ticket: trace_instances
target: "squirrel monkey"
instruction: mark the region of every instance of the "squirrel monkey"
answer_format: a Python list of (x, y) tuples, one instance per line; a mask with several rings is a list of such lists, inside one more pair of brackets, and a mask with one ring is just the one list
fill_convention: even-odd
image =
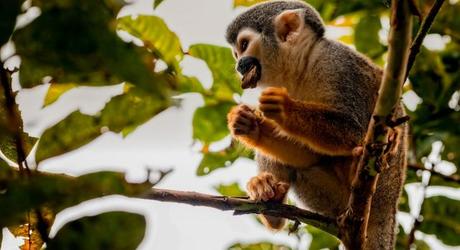
[[(242, 76), (242, 88), (262, 87), (263, 91), (259, 99), (258, 111), (243, 104), (235, 107), (228, 113), (228, 126), (234, 138), (256, 151), (259, 174), (246, 184), (250, 198), (259, 201), (275, 201), (284, 202), (289, 188), (296, 195), (301, 206), (328, 216), (337, 217), (346, 209), (351, 190), (351, 184), (356, 172), (353, 162), (354, 149), (362, 145), (375, 104), (383, 71), (364, 56), (342, 44), (325, 38), (325, 27), (318, 13), (309, 5), (299, 1), (270, 1), (256, 5), (238, 16), (227, 28), (226, 38), (233, 48), (234, 55), (238, 61), (237, 70)], [(388, 160), (390, 167), (381, 173), (373, 199), (368, 227), (369, 240), (365, 249), (393, 249), (395, 241), (396, 215), (398, 201), (405, 176), (407, 132), (404, 126), (397, 136), (397, 147)], [(285, 219), (262, 215), (263, 224), (277, 231), (285, 225)], [(396, 109), (396, 115), (403, 116), (403, 109), (400, 104)]]

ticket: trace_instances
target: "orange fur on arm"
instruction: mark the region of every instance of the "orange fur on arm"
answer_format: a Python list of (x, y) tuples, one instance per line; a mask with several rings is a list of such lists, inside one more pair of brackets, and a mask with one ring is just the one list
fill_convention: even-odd
[(322, 154), (336, 156), (347, 156), (352, 154), (352, 150), (360, 143), (364, 134), (364, 130), (357, 120), (352, 117), (352, 115), (344, 112), (338, 111), (323, 104), (308, 103), (291, 99), (285, 106), (285, 115), (284, 120), (280, 126), (288, 135), (300, 141), (309, 147), (314, 151)]
[(237, 138), (244, 143), (247, 147), (256, 149), (261, 153), (267, 156), (286, 164), (298, 167), (302, 167), (309, 166), (319, 161), (319, 155), (315, 154), (307, 147), (301, 143), (286, 136), (280, 134), (278, 125), (274, 122), (264, 118), (259, 121), (260, 137), (256, 140), (242, 136)]

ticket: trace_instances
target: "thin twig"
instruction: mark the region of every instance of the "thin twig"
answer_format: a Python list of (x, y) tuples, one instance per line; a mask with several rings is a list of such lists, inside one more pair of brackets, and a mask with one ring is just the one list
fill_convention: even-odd
[(335, 218), (329, 217), (293, 206), (279, 203), (269, 202), (256, 202), (251, 200), (245, 199), (222, 196), (216, 196), (192, 192), (170, 190), (154, 188), (149, 191), (140, 197), (141, 198), (168, 202), (172, 202), (188, 204), (194, 206), (204, 206), (226, 211), (234, 211), (234, 215), (251, 214), (262, 214), (284, 218), (309, 224), (319, 228), (333, 235), (337, 235), (338, 232)]
[(415, 61), (415, 59), (417, 55), (420, 51), (420, 49), (424, 39), (428, 33), (433, 23), (435, 18), (439, 11), (445, 1), (446, 0), (436, 0), (426, 17), (425, 17), (411, 46), (407, 69), (405, 78), (407, 78), (410, 71)]
[(17, 161), (20, 171), (23, 172), (25, 167), (26, 172), (30, 173), (26, 160), (26, 153), (24, 145), (23, 132), (23, 122), (16, 104), (15, 100), (15, 96), (12, 90), (10, 78), (7, 69), (4, 68), (4, 64), (0, 61), (0, 81), (3, 89), (3, 93), (5, 97), (5, 104), (8, 114), (9, 121), (8, 128), (12, 133), (14, 137), (16, 150), (17, 154)]
[(434, 175), (438, 176), (447, 181), (458, 183), (460, 184), (460, 175), (452, 174), (454, 175), (446, 175), (439, 172), (434, 169), (428, 169), (420, 165), (416, 164), (409, 164), (408, 167), (415, 170), (429, 171), (432, 175)]

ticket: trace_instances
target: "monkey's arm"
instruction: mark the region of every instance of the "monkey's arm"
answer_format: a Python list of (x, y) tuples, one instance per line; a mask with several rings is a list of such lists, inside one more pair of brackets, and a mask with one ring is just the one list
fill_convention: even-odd
[(256, 115), (252, 109), (244, 105), (240, 105), (232, 109), (228, 115), (229, 128), (235, 138), (244, 143), (247, 147), (257, 149), (260, 153), (286, 164), (298, 167), (307, 167), (318, 162), (320, 156), (311, 151), (310, 149), (298, 141), (292, 139), (287, 136), (280, 134), (279, 128), (275, 122)]
[(260, 98), (260, 109), (266, 117), (273, 120), (291, 137), (301, 142), (306, 145), (314, 151), (322, 154), (336, 156), (344, 156), (351, 155), (353, 150), (360, 142), (364, 132), (360, 124), (349, 114), (337, 110), (332, 107), (321, 104), (309, 103), (289, 98), (286, 90), (281, 88), (267, 88)]

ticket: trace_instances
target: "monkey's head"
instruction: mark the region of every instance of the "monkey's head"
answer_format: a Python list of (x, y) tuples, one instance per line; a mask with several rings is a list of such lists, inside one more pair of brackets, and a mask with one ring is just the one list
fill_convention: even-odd
[(271, 1), (256, 5), (240, 15), (227, 27), (226, 38), (233, 48), (234, 55), (238, 61), (237, 66), (237, 71), (243, 76), (242, 83), (242, 88), (253, 88), (259, 85), (268, 84), (279, 76), (295, 63), (303, 63), (295, 61), (299, 57), (298, 53), (305, 50), (306, 42), (311, 41), (315, 41), (319, 38), (323, 37), (325, 30), (324, 26), (318, 13), (310, 6), (304, 2), (296, 1)]

